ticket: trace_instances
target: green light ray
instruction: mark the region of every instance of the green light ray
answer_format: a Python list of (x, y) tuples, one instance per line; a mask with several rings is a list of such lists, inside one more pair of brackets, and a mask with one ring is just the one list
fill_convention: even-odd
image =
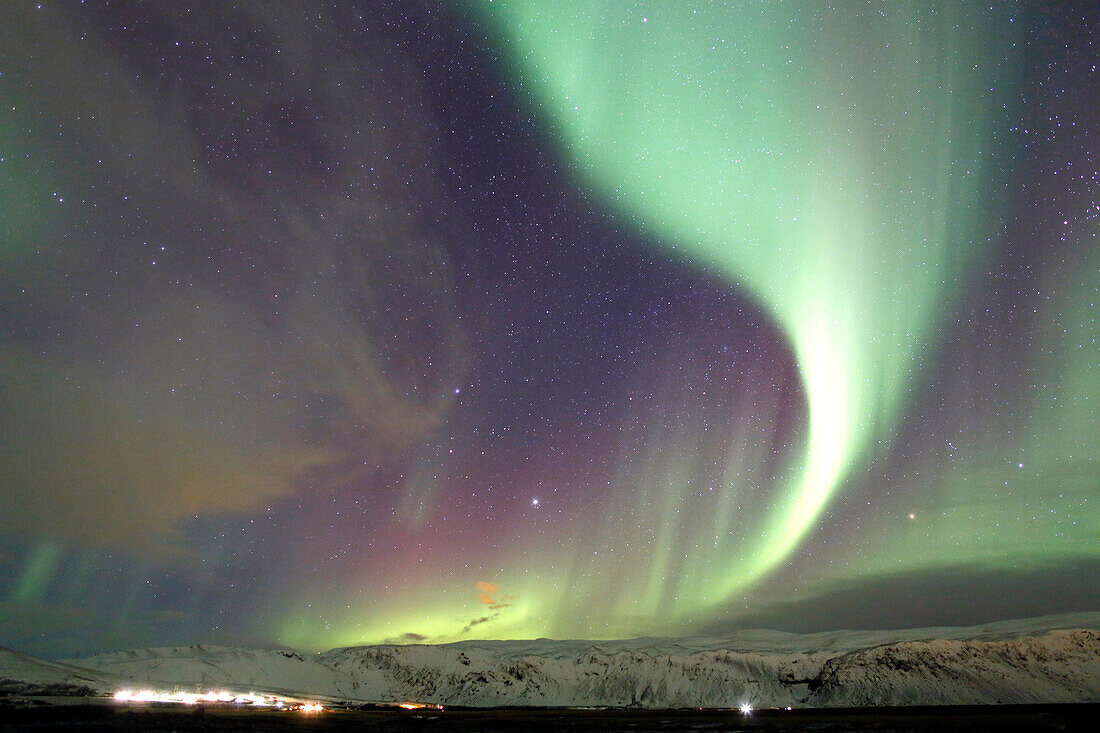
[(7, 600), (19, 604), (37, 603), (41, 600), (49, 584), (53, 580), (63, 553), (61, 546), (51, 540), (41, 540), (30, 553), (25, 564)]
[[(962, 557), (1000, 567), (1047, 567), (1059, 561), (1100, 556), (1100, 512), (1093, 510), (1100, 471), (1100, 431), (1094, 430), (1100, 416), (1100, 364), (1097, 347), (1096, 303), (1100, 290), (1100, 249), (1094, 245), (1098, 233), (1094, 222), (1092, 231), (1082, 232), (1073, 251), (1085, 254), (1052, 265), (1043, 282), (1044, 298), (1037, 295), (1032, 308), (1035, 320), (1019, 328), (1037, 332), (1029, 389), (1017, 390), (1011, 378), (995, 379), (996, 368), (983, 368), (992, 383), (985, 386), (992, 402), (1017, 419), (1000, 425), (982, 418), (986, 430), (962, 429), (949, 431), (967, 437), (971, 444), (957, 456), (944, 457), (929, 473), (938, 477), (936, 488), (923, 496), (913, 491), (898, 492), (901, 497), (921, 497), (907, 506), (897, 506), (866, 521), (877, 529), (865, 558), (854, 567), (864, 574), (953, 565)], [(965, 427), (968, 417), (964, 412), (953, 417)], [(908, 532), (898, 533), (899, 523), (909, 523)], [(1002, 354), (989, 354), (982, 357), (996, 361)], [(914, 517), (907, 522), (905, 511)]]
[(996, 117), (1012, 98), (1014, 6), (982, 7), (943, 3), (898, 3), (843, 7), (693, 3), (543, 2), (526, 0), (472, 4), (503, 42), (533, 102), (556, 131), (582, 182), (668, 240), (692, 261), (743, 285), (772, 313), (792, 343), (804, 384), (808, 419), (805, 447), (785, 490), (767, 513), (762, 533), (739, 532), (720, 548), (727, 562), (698, 563), (699, 573), (723, 567), (719, 582), (700, 577), (684, 585), (697, 593), (680, 611), (698, 608), (700, 587), (713, 599), (730, 596), (783, 561), (813, 527), (836, 490), (890, 435), (921, 366), (919, 353), (938, 336), (940, 318), (983, 257), (983, 245), (999, 203), (991, 195), (1000, 171)]

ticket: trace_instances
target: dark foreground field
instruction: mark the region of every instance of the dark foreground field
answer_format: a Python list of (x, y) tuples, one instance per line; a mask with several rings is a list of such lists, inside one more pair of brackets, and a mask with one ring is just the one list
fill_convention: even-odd
[(328, 711), (316, 714), (210, 707), (187, 708), (155, 707), (136, 708), (81, 704), (40, 706), (35, 708), (0, 707), (0, 731), (116, 730), (121, 731), (427, 731), (521, 731), (531, 733), (546, 731), (815, 731), (826, 733), (845, 731), (898, 731), (920, 733), (947, 731), (1092, 731), (1100, 717), (1100, 705), (1035, 705), (866, 709), (760, 710), (746, 716), (737, 711), (695, 710), (620, 710), (517, 709), (424, 711), (382, 710)]

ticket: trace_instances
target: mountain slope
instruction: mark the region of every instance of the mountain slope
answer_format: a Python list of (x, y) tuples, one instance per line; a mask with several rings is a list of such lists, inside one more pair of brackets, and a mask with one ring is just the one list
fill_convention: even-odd
[(56, 695), (81, 696), (103, 694), (117, 688), (120, 683), (119, 679), (110, 673), (99, 672), (60, 662), (41, 659), (0, 647), (0, 695)]

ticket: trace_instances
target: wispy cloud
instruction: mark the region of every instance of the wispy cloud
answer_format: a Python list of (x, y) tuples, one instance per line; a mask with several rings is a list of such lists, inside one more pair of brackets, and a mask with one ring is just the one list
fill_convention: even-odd
[(478, 581), (475, 586), (479, 592), (479, 597), (480, 601), (491, 609), (499, 609), (508, 607), (513, 596), (503, 596), (498, 599), (493, 597), (499, 590), (499, 585), (495, 583), (483, 581)]

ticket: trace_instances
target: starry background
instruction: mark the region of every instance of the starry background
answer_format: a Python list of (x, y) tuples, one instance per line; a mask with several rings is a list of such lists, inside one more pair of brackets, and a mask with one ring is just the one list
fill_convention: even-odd
[(55, 656), (141, 646), (209, 642), (322, 648), (389, 641), (712, 634), (753, 626), (800, 631), (957, 624), (1100, 608), (1100, 432), (1096, 302), (1100, 292), (1097, 23), (1095, 4), (455, 2), (451, 3), (4, 3), (0, 23), (0, 645)]

